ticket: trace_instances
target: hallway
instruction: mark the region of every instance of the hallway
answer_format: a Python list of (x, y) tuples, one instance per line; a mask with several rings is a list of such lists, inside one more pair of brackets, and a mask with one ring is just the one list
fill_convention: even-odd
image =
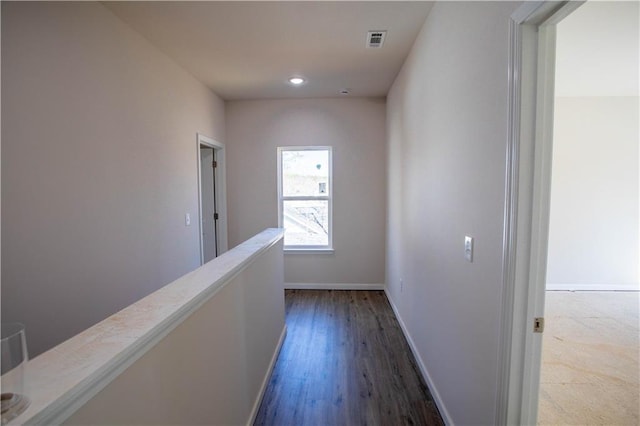
[(418, 367), (383, 291), (339, 291), (287, 290), (285, 295), (287, 334), (255, 421), (255, 425), (354, 425), (358, 424), (377, 425), (439, 425), (443, 424), (434, 402), (420, 375)]

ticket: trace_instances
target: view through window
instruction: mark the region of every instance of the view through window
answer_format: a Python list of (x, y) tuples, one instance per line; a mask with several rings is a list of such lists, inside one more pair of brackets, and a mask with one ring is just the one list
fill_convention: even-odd
[(279, 225), (285, 228), (285, 236), (284, 241), (285, 249), (330, 249), (332, 241), (331, 234), (332, 191), (331, 184), (332, 152), (331, 147), (323, 146), (311, 146), (307, 147), (278, 147), (278, 171)]

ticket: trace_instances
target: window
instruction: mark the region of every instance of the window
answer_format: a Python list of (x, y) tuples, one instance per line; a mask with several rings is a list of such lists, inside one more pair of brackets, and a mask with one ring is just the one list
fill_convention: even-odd
[(277, 151), (278, 157), (278, 196), (279, 226), (285, 228), (284, 245), (285, 250), (304, 250), (313, 251), (332, 250), (332, 148), (325, 146), (311, 146), (307, 147), (279, 147)]

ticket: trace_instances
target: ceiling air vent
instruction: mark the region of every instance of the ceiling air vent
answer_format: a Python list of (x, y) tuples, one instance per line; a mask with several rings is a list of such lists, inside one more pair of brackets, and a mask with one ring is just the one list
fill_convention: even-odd
[(366, 48), (379, 48), (383, 45), (386, 35), (386, 31), (369, 31), (367, 34), (367, 39)]

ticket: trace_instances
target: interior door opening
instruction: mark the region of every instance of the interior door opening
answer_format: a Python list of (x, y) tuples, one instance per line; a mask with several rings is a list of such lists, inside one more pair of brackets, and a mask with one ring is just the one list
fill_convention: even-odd
[(203, 256), (203, 264), (217, 257), (217, 243), (216, 239), (217, 231), (217, 214), (215, 198), (215, 170), (216, 166), (215, 153), (214, 149), (208, 146), (200, 144), (200, 170), (201, 192), (201, 232)]
[[(544, 317), (545, 292), (547, 281), (548, 244), (550, 215), (555, 89), (556, 25), (583, 5), (583, 1), (570, 2), (525, 2), (511, 15), (509, 71), (509, 137), (506, 223), (505, 227), (504, 310), (501, 361), (506, 367), (500, 375), (500, 396), (497, 408), (497, 424), (537, 424), (541, 372), (542, 336), (549, 331), (537, 329), (538, 319)], [(585, 67), (570, 74), (571, 82), (579, 82), (578, 71), (598, 71), (598, 81), (603, 82), (600, 62), (597, 67)], [(600, 167), (601, 159), (587, 162), (572, 155), (570, 159), (575, 166)], [(616, 48), (602, 48), (601, 38), (587, 46), (611, 53), (620, 52), (620, 43), (615, 44)], [(617, 70), (635, 71), (637, 91), (637, 58), (632, 67), (614, 66)], [(600, 388), (597, 392), (583, 391), (582, 396), (613, 394)], [(601, 29), (603, 17), (597, 15), (590, 30)], [(601, 239), (590, 234), (589, 244), (599, 244)], [(602, 404), (599, 398), (583, 412)], [(637, 10), (633, 13), (624, 13), (632, 18), (638, 16)], [(637, 56), (637, 35), (631, 39), (636, 43), (634, 51)], [(555, 419), (554, 423), (563, 423), (562, 419)], [(586, 114), (582, 113), (580, 119), (585, 120)], [(553, 373), (554, 378), (564, 376)], [(611, 134), (604, 140), (611, 141)], [(582, 53), (578, 57), (591, 55)], [(550, 321), (543, 321), (548, 327)]]
[[(543, 335), (538, 414), (538, 424), (637, 424), (639, 416), (638, 381), (630, 378), (638, 377), (638, 150), (639, 132), (638, 47), (639, 9), (637, 3), (587, 1), (556, 24), (555, 32), (555, 73), (550, 73), (554, 93), (545, 106), (553, 117), (548, 141), (551, 153), (549, 221), (544, 302), (545, 330)], [(591, 402), (588, 396), (598, 393), (597, 405)]]
[(199, 224), (200, 254), (201, 264), (207, 263), (227, 250), (226, 201), (224, 150), (224, 145), (208, 137), (198, 134), (197, 148), (198, 156), (198, 184), (200, 217)]

